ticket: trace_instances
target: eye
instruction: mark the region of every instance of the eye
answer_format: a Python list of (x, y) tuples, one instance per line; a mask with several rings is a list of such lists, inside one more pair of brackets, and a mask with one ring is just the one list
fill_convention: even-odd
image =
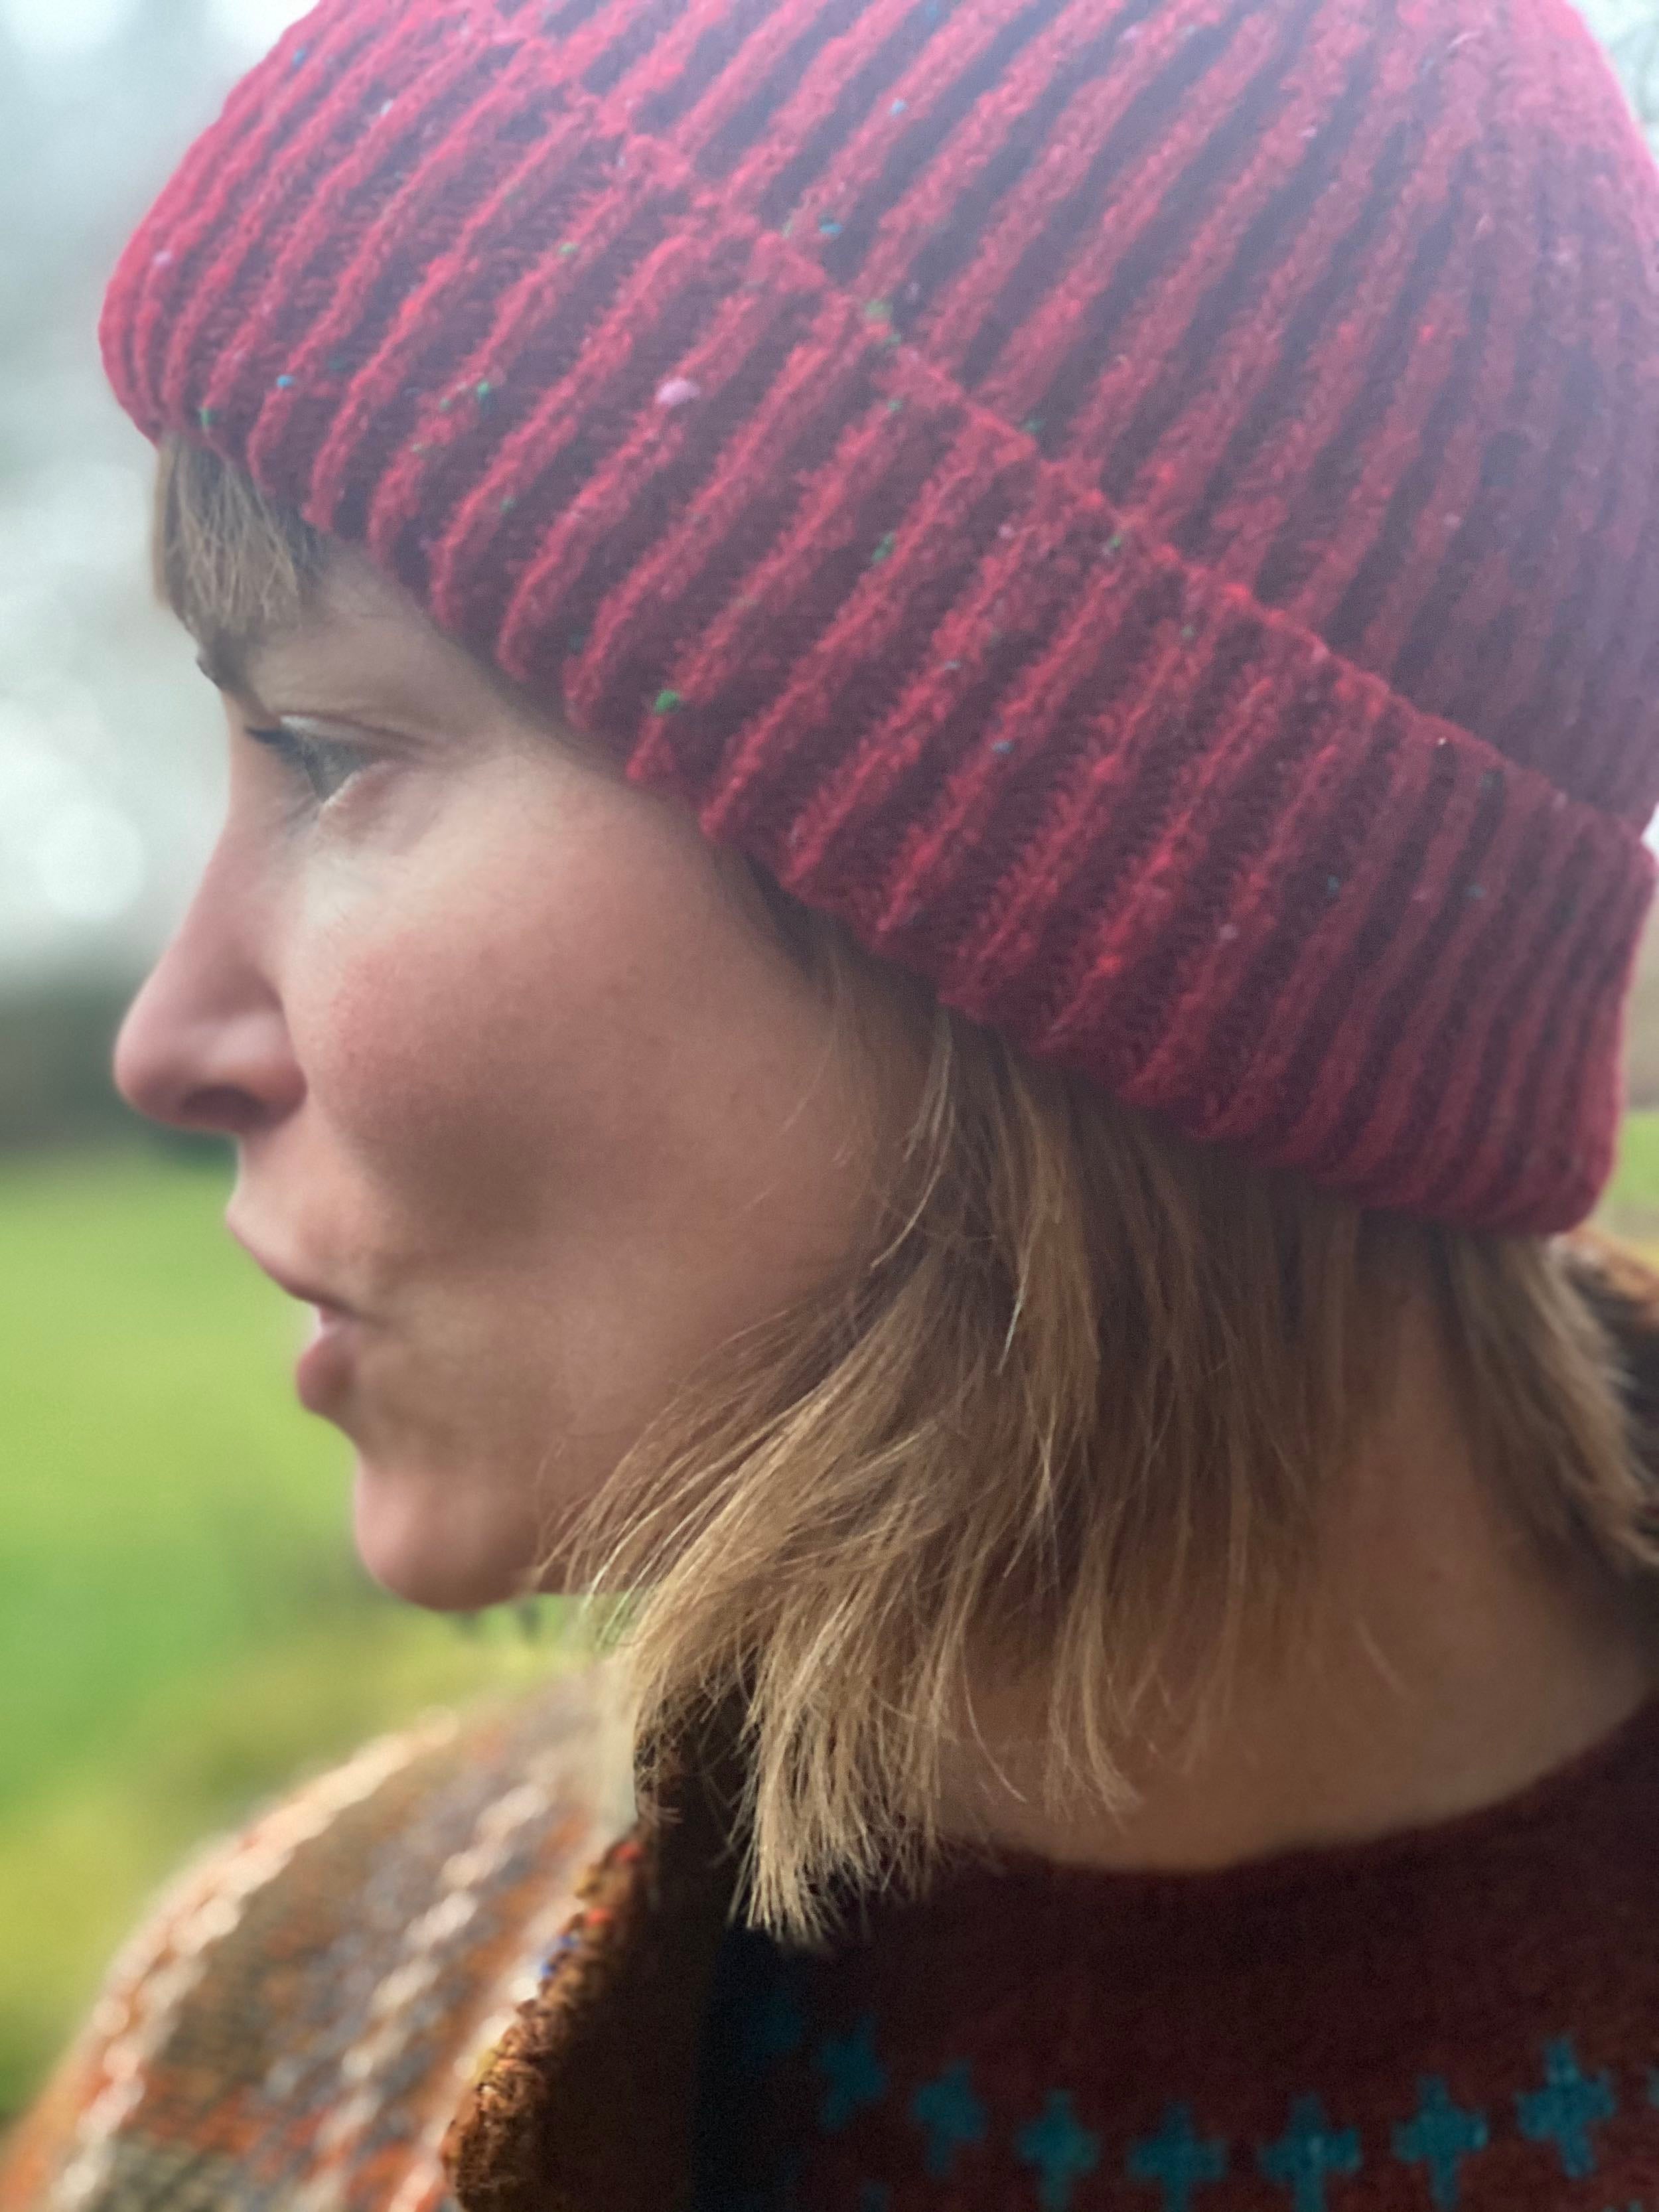
[(336, 795), (368, 762), (365, 749), (347, 741), (316, 738), (283, 726), (244, 727), (246, 737), (278, 757), (290, 774), (303, 781), (313, 801), (320, 805)]

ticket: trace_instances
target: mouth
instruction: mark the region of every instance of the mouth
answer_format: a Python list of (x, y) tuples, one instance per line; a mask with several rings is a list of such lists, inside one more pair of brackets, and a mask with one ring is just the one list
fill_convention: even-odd
[(329, 1417), (337, 1413), (350, 1392), (361, 1330), (350, 1313), (313, 1302), (315, 1310), (313, 1333), (294, 1367), (295, 1387), (301, 1402), (311, 1413)]
[(351, 1400), (365, 1318), (328, 1285), (276, 1261), (243, 1233), (227, 1212), (225, 1228), (265, 1275), (292, 1298), (313, 1309), (313, 1328), (294, 1368), (294, 1381), (299, 1400), (307, 1411), (341, 1422)]

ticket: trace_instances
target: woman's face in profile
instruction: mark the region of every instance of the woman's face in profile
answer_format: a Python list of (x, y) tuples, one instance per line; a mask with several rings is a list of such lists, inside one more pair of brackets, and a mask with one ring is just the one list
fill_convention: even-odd
[(356, 1531), (364, 1564), (386, 1587), (422, 1605), (469, 1608), (504, 1598), (702, 1356), (819, 1282), (849, 1250), (866, 1217), (878, 1127), (869, 1072), (684, 811), (638, 791), (520, 706), (355, 555), (332, 568), (314, 616), (256, 651), (225, 698), (231, 755), (227, 818), (190, 908), (126, 1018), (116, 1052), (117, 1080), (131, 1104), (162, 1121), (233, 1136), (239, 1158), (229, 1228), (285, 1285), (344, 1310), (303, 1364), (304, 1395), (356, 1448)]

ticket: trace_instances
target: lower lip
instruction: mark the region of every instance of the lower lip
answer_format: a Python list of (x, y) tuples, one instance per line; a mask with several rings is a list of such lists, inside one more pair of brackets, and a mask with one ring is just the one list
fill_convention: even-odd
[(294, 1380), (299, 1399), (307, 1411), (320, 1414), (338, 1401), (349, 1382), (357, 1325), (350, 1315), (320, 1308), (314, 1310), (313, 1333), (296, 1364)]

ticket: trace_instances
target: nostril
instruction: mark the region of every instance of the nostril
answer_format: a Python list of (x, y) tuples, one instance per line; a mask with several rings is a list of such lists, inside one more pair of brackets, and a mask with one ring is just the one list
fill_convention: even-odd
[(250, 1091), (234, 1085), (211, 1085), (195, 1088), (180, 1097), (175, 1118), (182, 1125), (208, 1133), (238, 1137), (249, 1133), (271, 1117), (271, 1109)]

